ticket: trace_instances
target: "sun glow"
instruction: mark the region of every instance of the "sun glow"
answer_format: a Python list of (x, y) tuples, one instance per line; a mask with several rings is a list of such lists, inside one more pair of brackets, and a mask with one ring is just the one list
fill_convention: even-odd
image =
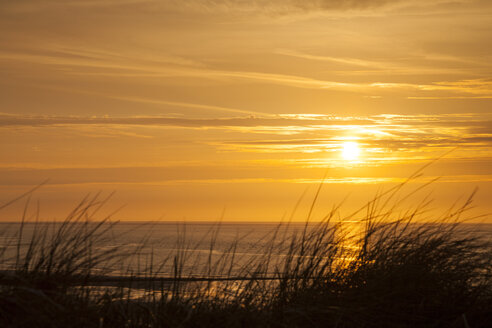
[(344, 143), (343, 144), (342, 153), (342, 157), (346, 160), (355, 160), (359, 157), (360, 151), (360, 149), (357, 143), (358, 142), (346, 142)]

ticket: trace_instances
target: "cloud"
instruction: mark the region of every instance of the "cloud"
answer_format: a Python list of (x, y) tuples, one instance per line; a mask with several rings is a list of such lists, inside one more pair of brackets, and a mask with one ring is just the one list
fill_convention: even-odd
[[(252, 0), (248, 1), (240, 0), (189, 0), (185, 2), (176, 0), (165, 0), (161, 1), (149, 0), (90, 0), (86, 1), (68, 0), (33, 0), (29, 1), (22, 1), (22, 3), (4, 4), (7, 8), (27, 11), (49, 9), (55, 7), (93, 8), (110, 7), (119, 7), (133, 5), (139, 5), (154, 8), (169, 9), (187, 11), (203, 11), (207, 12), (214, 11), (241, 12), (264, 11), (284, 13), (294, 11), (315, 11), (362, 10), (380, 8), (391, 5), (392, 6), (403, 3), (410, 4), (426, 4), (425, 0)], [(449, 0), (434, 0), (434, 4), (439, 3), (449, 3)], [(467, 2), (456, 0), (453, 2)]]
[[(231, 167), (227, 166), (209, 166), (205, 172), (202, 165), (184, 167), (180, 166), (160, 167), (134, 167), (80, 168), (35, 169), (29, 168), (18, 169), (14, 168), (0, 168), (0, 176), (3, 182), (0, 188), (8, 188), (14, 186), (30, 186), (41, 177), (50, 177), (48, 187), (66, 187), (72, 185), (86, 185), (102, 187), (107, 186), (114, 188), (120, 185), (140, 186), (193, 185), (205, 184), (274, 183), (318, 184), (322, 182), (328, 184), (364, 184), (402, 182), (407, 178), (398, 175), (388, 176), (373, 175), (369, 176), (360, 173), (352, 175), (331, 170), (331, 174), (322, 180), (304, 171), (302, 176), (292, 174), (282, 166), (270, 166), (267, 174), (265, 174), (265, 166), (247, 170), (244, 166)], [(419, 182), (429, 181), (438, 178), (440, 182), (481, 182), (492, 181), (492, 175), (486, 172), (471, 174), (449, 174), (443, 177), (429, 175)], [(329, 163), (325, 161), (315, 172), (315, 176), (319, 176), (319, 170), (328, 167)], [(299, 172), (299, 168), (306, 168), (305, 162), (292, 168)]]
[(190, 0), (185, 2), (174, 0), (166, 2), (164, 6), (168, 8), (179, 9), (188, 11), (213, 12), (242, 13), (256, 13), (262, 15), (287, 15), (307, 13), (326, 13), (353, 12), (364, 12), (402, 7), (421, 6), (432, 6), (463, 3), (468, 4), (472, 3), (476, 0), (434, 0), (430, 3), (425, 0), (252, 0), (248, 1), (238, 0)]
[[(245, 128), (244, 132), (253, 132), (257, 129), (269, 129), (280, 132), (284, 129), (294, 129), (299, 128), (299, 131), (320, 131), (324, 133), (339, 133), (345, 131), (352, 131), (352, 133), (370, 135), (382, 138), (394, 136), (421, 136), (430, 135), (434, 136), (442, 134), (457, 137), (467, 138), (471, 134), (492, 134), (492, 115), (467, 113), (459, 114), (411, 115), (381, 115), (352, 117), (348, 116), (296, 114), (276, 115), (251, 115), (240, 117), (218, 118), (199, 118), (148, 116), (128, 116), (124, 117), (108, 116), (45, 116), (4, 114), (0, 113), (0, 127), (6, 128), (11, 127), (87, 126), (103, 127), (120, 126), (154, 126), (192, 128), (225, 128), (238, 129)], [(312, 139), (321, 142), (326, 139)], [(295, 139), (288, 142), (300, 142)]]
[[(454, 148), (462, 148), (466, 147), (468, 151), (481, 149), (487, 151), (492, 145), (492, 136), (484, 137), (470, 137), (456, 138), (436, 137), (431, 135), (425, 136), (419, 136), (414, 138), (410, 138), (402, 140), (397, 138), (391, 139), (387, 139), (373, 140), (362, 137), (357, 141), (367, 154), (384, 151), (389, 152), (421, 152), (425, 150), (431, 150), (436, 151)], [(331, 152), (340, 150), (341, 146), (346, 140), (340, 138), (324, 139), (307, 139), (289, 140), (265, 140), (243, 141), (228, 141), (215, 144), (225, 150), (236, 151), (269, 152), (311, 153), (322, 152)]]
[[(75, 138), (63, 142), (69, 145), (73, 142), (88, 142), (88, 137), (100, 139), (100, 148), (110, 138), (117, 137), (122, 140), (131, 138), (135, 153), (143, 149), (175, 149), (182, 151), (207, 152), (215, 157), (217, 153), (222, 153), (225, 158), (237, 156), (242, 153), (268, 154), (274, 157), (289, 153), (291, 155), (283, 157), (284, 162), (291, 156), (298, 159), (316, 153), (318, 158), (323, 157), (323, 163), (315, 166), (343, 167), (347, 164), (339, 157), (340, 146), (347, 140), (358, 142), (362, 150), (364, 166), (378, 166), (384, 163), (408, 162), (412, 160), (428, 160), (451, 149), (458, 148), (450, 157), (478, 160), (492, 157), (492, 121), (489, 115), (483, 114), (463, 113), (463, 114), (421, 115), (379, 115), (359, 117), (344, 117), (328, 115), (286, 115), (258, 117), (254, 116), (204, 119), (180, 117), (107, 117), (0, 115), (0, 133), (7, 137), (12, 131), (27, 141), (32, 140), (24, 146), (36, 145), (37, 136), (57, 136), (66, 135)], [(5, 143), (4, 147), (11, 147)], [(187, 133), (181, 130), (188, 129)]]
[[(283, 133), (282, 127), (249, 127), (250, 133), (264, 130), (277, 137), (268, 139), (228, 140), (209, 143), (226, 151), (273, 152), (308, 153), (338, 151), (343, 143), (348, 140), (356, 140), (368, 155), (383, 152), (414, 152), (443, 151), (447, 149), (456, 148), (466, 152), (475, 152), (476, 156), (489, 156), (489, 150), (492, 146), (492, 120), (470, 114), (455, 115), (380, 115), (361, 118), (359, 125), (353, 120), (348, 121), (348, 125), (340, 124), (342, 120), (333, 119), (331, 123), (325, 124), (326, 120), (308, 121), (309, 125), (297, 127), (293, 126), (285, 129), (288, 133)], [(247, 131), (246, 126), (242, 131)], [(291, 137), (297, 135), (296, 139)]]
[(403, 58), (396, 56), (390, 56), (373, 60), (363, 59), (355, 57), (337, 56), (317, 55), (291, 50), (280, 49), (275, 51), (276, 54), (304, 60), (319, 62), (325, 62), (335, 64), (338, 71), (345, 75), (358, 76), (379, 75), (382, 73), (394, 75), (412, 75), (419, 76), (428, 75), (433, 76), (438, 75), (457, 75), (466, 76), (472, 74), (476, 76), (478, 72), (482, 71), (486, 77), (491, 66), (490, 62), (472, 58), (438, 55), (426, 53), (421, 53), (409, 54)]
[(274, 126), (284, 127), (293, 126), (330, 125), (372, 124), (372, 120), (360, 118), (344, 119), (333, 119), (328, 116), (321, 119), (307, 119), (285, 118), (273, 116), (269, 117), (250, 117), (205, 119), (162, 117), (89, 117), (47, 116), (9, 115), (4, 114), (0, 116), (0, 127), (23, 126), (41, 127), (45, 126), (96, 125), (103, 125), (107, 126), (118, 125), (161, 126), (169, 126), (199, 128), (204, 127), (241, 127)]
[[(443, 160), (447, 171), (434, 173), (444, 175), (444, 182), (466, 182), (489, 181), (492, 143), (492, 120), (485, 114), (464, 113), (460, 114), (426, 115), (379, 115), (360, 117), (344, 117), (327, 115), (289, 114), (280, 116), (209, 119), (162, 117), (92, 117), (0, 115), (0, 133), (2, 138), (11, 134), (11, 130), (20, 129), (11, 140), (22, 140), (19, 145), (5, 143), (2, 147), (19, 149), (28, 155), (24, 159), (3, 163), (0, 168), (0, 178), (4, 186), (31, 185), (41, 178), (51, 178), (53, 185), (87, 185), (93, 186), (142, 185), (182, 185), (244, 183), (316, 183), (324, 170), (330, 169), (327, 183), (376, 183), (395, 182), (402, 176), (397, 169), (411, 169), (454, 148), (459, 148)], [(341, 145), (347, 140), (357, 141), (361, 149), (360, 165), (348, 163), (340, 157)], [(89, 157), (87, 153), (112, 157), (115, 143), (106, 137), (114, 132), (120, 137), (123, 157), (117, 157), (108, 162), (101, 160), (87, 162), (80, 156)], [(32, 145), (49, 147), (48, 160), (37, 162), (32, 154)], [(62, 143), (37, 143), (39, 132), (45, 129), (52, 139)], [(87, 135), (65, 138), (67, 134), (57, 128), (72, 129), (78, 133), (86, 131)], [(183, 154), (199, 151), (200, 157), (172, 157), (174, 148)], [(185, 135), (179, 129), (191, 129), (192, 138), (184, 140), (174, 136)], [(77, 153), (88, 144), (94, 145), (84, 154)], [(262, 129), (270, 130), (268, 137), (257, 133)], [(94, 142), (85, 136), (105, 137)], [(295, 137), (278, 131), (296, 132)], [(57, 156), (65, 153), (66, 158), (60, 162)], [(149, 135), (154, 139), (142, 139)], [(130, 143), (126, 138), (134, 138)], [(171, 133), (166, 129), (173, 127)]]
[[(0, 51), (0, 59), (12, 63), (32, 63), (57, 69), (50, 73), (64, 78), (85, 76), (98, 79), (106, 77), (127, 79), (140, 77), (146, 79), (167, 78), (169, 83), (176, 83), (172, 78), (180, 77), (185, 78), (194, 83), (198, 80), (206, 80), (224, 84), (251, 82), (263, 83), (303, 89), (311, 89), (345, 91), (375, 96), (388, 92), (399, 93), (410, 99), (492, 99), (492, 80), (485, 78), (446, 80), (438, 80), (426, 83), (381, 81), (363, 82), (349, 82), (298, 75), (269, 72), (219, 69), (185, 57), (162, 54), (158, 56), (149, 54), (134, 54), (130, 52), (119, 53), (102, 49), (82, 49), (78, 47), (64, 47), (56, 45), (48, 51), (39, 49), (9, 50)], [(361, 60), (356, 58), (315, 56), (291, 51), (277, 51), (278, 54), (319, 61), (331, 61), (344, 64), (367, 67), (373, 69), (384, 71), (393, 69), (395, 74), (402, 70), (416, 75), (422, 67), (401, 66), (395, 63)], [(172, 105), (169, 101), (134, 96), (103, 94), (99, 95), (110, 98), (136, 102), (157, 103)], [(224, 111), (249, 112), (245, 110), (208, 105), (208, 109)], [(193, 105), (205, 109), (204, 105)], [(178, 107), (184, 104), (175, 102)], [(431, 69), (432, 74), (436, 73), (435, 69)]]
[(224, 112), (245, 114), (254, 115), (266, 115), (268, 114), (255, 111), (224, 107), (220, 106), (207, 105), (201, 104), (197, 104), (181, 102), (169, 101), (156, 99), (146, 98), (131, 97), (117, 96), (109, 96), (101, 94), (101, 96), (105, 96), (109, 98), (126, 101), (141, 103), (153, 104), (166, 105), (178, 107), (186, 107), (190, 108), (201, 109), (209, 111), (215, 111)]

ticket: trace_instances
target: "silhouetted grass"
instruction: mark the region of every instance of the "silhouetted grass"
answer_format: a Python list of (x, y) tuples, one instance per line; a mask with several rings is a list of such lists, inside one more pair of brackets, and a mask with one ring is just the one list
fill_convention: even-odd
[[(165, 259), (154, 258), (152, 249), (144, 265), (135, 266), (124, 261), (138, 255), (142, 248), (130, 249), (100, 247), (105, 238), (111, 235), (113, 224), (108, 217), (98, 221), (92, 219), (104, 202), (95, 197), (84, 199), (62, 222), (49, 224), (37, 222), (36, 217), (27, 219), (27, 205), (18, 233), (1, 250), (0, 297), (0, 326), (15, 327), (305, 327), (489, 327), (492, 320), (492, 252), (489, 238), (465, 232), (463, 220), (471, 206), (472, 196), (461, 205), (453, 207), (436, 219), (422, 223), (430, 203), (426, 200), (414, 207), (402, 212), (398, 205), (416, 192), (403, 194), (403, 184), (376, 196), (358, 211), (340, 220), (337, 206), (319, 222), (310, 222), (320, 190), (316, 194), (303, 228), (295, 231), (289, 222), (280, 224), (265, 237), (265, 248), (260, 255), (238, 259), (237, 248), (241, 235), (220, 255), (214, 253), (221, 223), (205, 237), (210, 239), (209, 253), (203, 256), (196, 252), (197, 245), (186, 239), (186, 225), (179, 227), (176, 252)], [(122, 268), (118, 277), (107, 275), (117, 264)], [(27, 224), (35, 225), (32, 233), (26, 237)], [(350, 219), (360, 218), (357, 223), (346, 223)]]

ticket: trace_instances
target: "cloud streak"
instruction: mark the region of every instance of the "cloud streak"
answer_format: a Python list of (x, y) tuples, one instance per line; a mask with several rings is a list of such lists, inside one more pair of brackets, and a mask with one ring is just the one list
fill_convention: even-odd
[[(346, 117), (323, 115), (280, 115), (202, 119), (198, 118), (154, 117), (68, 117), (48, 116), (0, 115), (0, 130), (24, 128), (49, 129), (67, 129), (95, 138), (109, 137), (146, 138), (159, 138), (161, 129), (188, 129), (195, 130), (196, 142), (207, 145), (219, 151), (231, 152), (284, 153), (303, 153), (338, 152), (344, 141), (354, 140), (359, 143), (367, 157), (376, 158), (385, 152), (395, 153), (410, 152), (415, 154), (441, 151), (452, 148), (462, 149), (458, 153), (466, 152), (473, 153), (478, 157), (492, 156), (492, 119), (486, 120), (484, 114), (463, 114), (423, 115), (379, 115), (363, 117)], [(223, 134), (209, 134), (200, 131), (210, 129), (222, 131), (242, 138), (225, 140)], [(263, 134), (269, 134), (269, 139), (257, 137)], [(204, 137), (199, 137), (200, 132)]]
[(318, 119), (314, 120), (276, 117), (275, 116), (267, 117), (218, 118), (210, 119), (155, 117), (71, 117), (49, 116), (5, 115), (0, 115), (0, 127), (29, 126), (36, 127), (51, 126), (84, 125), (104, 125), (108, 126), (115, 125), (163, 126), (190, 127), (245, 127), (268, 126), (278, 126), (282, 127), (295, 126), (326, 125), (339, 125), (370, 124), (374, 122), (370, 119), (356, 118), (340, 120), (332, 119), (328, 117), (322, 120)]
[[(441, 81), (428, 83), (390, 82), (344, 82), (332, 80), (327, 80), (305, 76), (264, 72), (223, 70), (205, 66), (201, 63), (180, 57), (162, 55), (158, 57), (143, 57), (135, 58), (128, 54), (123, 55), (112, 52), (97, 50), (91, 51), (74, 48), (56, 48), (52, 51), (41, 53), (35, 50), (21, 52), (9, 51), (0, 52), (0, 59), (15, 62), (25, 62), (57, 67), (67, 67), (66, 71), (60, 73), (67, 76), (82, 76), (124, 78), (140, 77), (145, 78), (168, 78), (177, 77), (213, 80), (220, 83), (248, 81), (306, 89), (312, 89), (346, 91), (366, 94), (373, 93), (384, 93), (389, 91), (407, 93), (407, 97), (411, 99), (455, 99), (474, 98), (487, 99), (492, 98), (492, 81), (487, 78)], [(362, 66), (384, 70), (391, 69), (391, 64), (384, 62), (376, 62), (351, 58), (314, 56), (281, 50), (280, 54), (309, 59), (333, 61), (338, 63)], [(107, 95), (110, 97), (143, 102), (166, 102), (161, 100), (146, 99), (142, 97), (134, 97), (116, 96)], [(404, 69), (416, 72), (419, 68), (409, 67)]]
[[(102, 126), (123, 125), (154, 126), (197, 127), (278, 127), (311, 127), (315, 130), (324, 129), (348, 129), (357, 128), (359, 132), (387, 135), (397, 133), (406, 127), (416, 127), (421, 130), (437, 129), (444, 131), (451, 129), (459, 129), (463, 133), (463, 129), (476, 130), (482, 133), (492, 133), (492, 119), (491, 115), (467, 113), (462, 114), (410, 115), (376, 115), (372, 116), (348, 117), (333, 115), (315, 115), (303, 114), (273, 115), (220, 118), (191, 118), (152, 116), (128, 116), (124, 117), (110, 116), (44, 116), (5, 114), (0, 114), (0, 127), (13, 127), (30, 126), (34, 127), (53, 126), (87, 125)], [(193, 104), (185, 104), (170, 102), (168, 103), (186, 106)], [(214, 108), (216, 107), (203, 105), (204, 108)], [(419, 129), (413, 131), (419, 134)], [(256, 113), (247, 111), (246, 113)]]
[[(221, 0), (217, 1), (209, 0), (189, 0), (185, 2), (173, 0), (156, 1), (150, 0), (93, 0), (80, 2), (75, 0), (61, 1), (63, 0), (50, 0), (32, 1), (33, 0), (20, 3), (7, 4), (3, 6), (11, 10), (18, 10), (29, 11), (50, 9), (60, 7), (86, 8), (119, 7), (133, 5), (139, 5), (143, 7), (154, 8), (159, 8), (162, 10), (174, 10), (204, 12), (216, 11), (231, 12), (245, 12), (266, 11), (270, 13), (281, 13), (315, 11), (342, 11), (375, 9), (389, 7), (396, 7), (402, 4), (407, 5), (426, 5), (428, 1), (420, 0), (306, 0), (253, 0), (249, 1), (235, 0)], [(432, 4), (449, 3), (452, 1), (446, 0), (435, 0)], [(470, 0), (456, 0), (452, 2), (465, 3), (470, 3)]]

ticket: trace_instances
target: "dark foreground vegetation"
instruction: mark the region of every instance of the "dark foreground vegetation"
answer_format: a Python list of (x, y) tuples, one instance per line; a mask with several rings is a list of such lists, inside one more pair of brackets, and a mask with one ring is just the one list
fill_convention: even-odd
[[(356, 233), (337, 218), (338, 208), (334, 208), (321, 222), (308, 224), (296, 233), (286, 234), (284, 229), (289, 223), (280, 224), (271, 234), (271, 241), (263, 254), (241, 265), (240, 274), (234, 273), (236, 244), (232, 243), (229, 251), (218, 257), (209, 256), (207, 268), (209, 276), (196, 277), (182, 272), (187, 260), (185, 253), (178, 249), (168, 260), (172, 263), (172, 270), (164, 271), (159, 259), (155, 259), (139, 272), (128, 270), (126, 275), (111, 279), (104, 271), (130, 255), (119, 248), (97, 248), (99, 240), (106, 236), (112, 225), (107, 219), (90, 224), (94, 214), (103, 203), (94, 198), (85, 200), (61, 223), (49, 227), (40, 224), (27, 239), (24, 235), (25, 224), (21, 225), (15, 239), (1, 249), (2, 270), (0, 274), (0, 327), (492, 327), (492, 255), (488, 239), (463, 232), (463, 216), (470, 207), (471, 198), (430, 223), (413, 223), (424, 215), (428, 205), (426, 201), (405, 212), (395, 209), (402, 199), (400, 186), (377, 196), (362, 209), (350, 217), (365, 216), (360, 225), (363, 229)], [(211, 255), (216, 235), (212, 234), (210, 249)], [(144, 295), (136, 295), (143, 290), (148, 292)], [(285, 255), (275, 258), (273, 253)]]

